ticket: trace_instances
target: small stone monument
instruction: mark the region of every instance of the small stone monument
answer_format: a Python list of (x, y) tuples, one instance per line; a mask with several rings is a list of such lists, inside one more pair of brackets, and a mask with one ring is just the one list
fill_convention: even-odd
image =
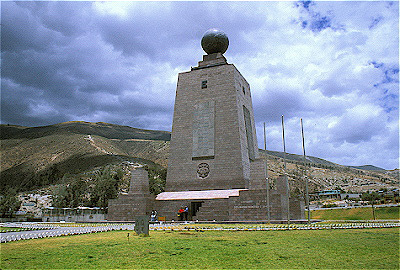
[(138, 236), (139, 235), (143, 235), (148, 236), (149, 234), (149, 223), (148, 216), (137, 216), (135, 220), (135, 225), (134, 229)]
[(145, 215), (150, 216), (151, 210), (153, 209), (154, 195), (150, 195), (149, 186), (148, 172), (142, 167), (138, 167), (140, 168), (133, 169), (131, 173), (131, 177), (130, 186), (128, 194), (120, 194), (117, 199), (109, 200), (108, 209), (108, 213), (107, 220), (122, 221), (130, 221), (134, 220), (138, 216), (143, 216)]

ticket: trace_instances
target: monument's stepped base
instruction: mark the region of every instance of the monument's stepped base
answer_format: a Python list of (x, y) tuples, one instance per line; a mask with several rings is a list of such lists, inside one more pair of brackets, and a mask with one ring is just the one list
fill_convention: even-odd
[[(177, 214), (179, 209), (188, 206), (189, 209), (188, 220), (199, 221), (263, 221), (267, 220), (267, 189), (252, 190), (244, 189), (192, 191), (176, 192), (165, 192), (160, 194), (156, 197), (150, 195), (147, 190), (147, 196), (145, 190), (148, 189), (147, 172), (143, 168), (135, 170), (132, 179), (135, 183), (131, 183), (132, 189), (129, 194), (119, 196), (118, 199), (110, 200), (109, 209), (108, 220), (113, 221), (133, 221), (137, 216), (144, 215), (150, 215), (152, 210), (157, 210), (159, 217), (164, 217), (166, 221), (178, 221), (179, 218)], [(270, 204), (270, 220), (287, 220), (287, 191), (286, 178), (282, 176), (276, 180), (276, 190), (270, 190), (269, 198)], [(297, 220), (304, 219), (304, 202), (291, 197), (289, 207), (290, 219)]]
[(209, 200), (205, 201), (199, 209), (199, 210), (193, 220), (208, 221), (218, 220), (219, 221), (230, 220), (229, 217), (230, 201), (232, 197), (228, 199), (223, 199)]
[[(261, 220), (267, 220), (268, 215), (267, 210), (267, 194), (266, 189), (262, 190), (244, 190), (240, 191), (239, 196), (234, 196), (224, 199), (185, 200), (167, 201), (156, 201), (155, 205), (160, 216), (165, 216), (167, 220), (177, 220), (177, 212), (180, 207), (187, 206), (192, 210), (195, 203), (201, 203), (201, 207), (195, 212), (190, 213), (188, 220), (211, 221), (238, 221)], [(281, 195), (286, 191), (275, 190), (271, 190), (269, 195), (270, 199), (270, 220), (287, 220), (287, 199), (286, 195)], [(304, 219), (304, 204), (302, 200), (291, 198), (289, 207), (290, 219), (297, 220)], [(171, 207), (175, 207), (175, 211), (171, 211)]]
[[(229, 220), (245, 221), (248, 220), (266, 220), (268, 215), (267, 210), (267, 193), (265, 189), (263, 190), (253, 190), (241, 191), (239, 197), (233, 198), (233, 204), (230, 209)], [(287, 220), (287, 199), (286, 195), (282, 195), (279, 191), (271, 190), (269, 195), (270, 201), (270, 220)], [(304, 204), (302, 201), (291, 197), (289, 210), (290, 214), (290, 219), (304, 219), (304, 212), (302, 211)]]
[(128, 194), (120, 194), (117, 199), (109, 200), (108, 207), (108, 214), (107, 219), (111, 221), (131, 221), (135, 219), (135, 217), (142, 215), (150, 215), (151, 211), (153, 207), (154, 196), (150, 194), (149, 189), (148, 173), (142, 168), (140, 168), (132, 171), (132, 176), (130, 184), (130, 189)]
[(107, 220), (112, 221), (133, 221), (137, 217), (145, 214), (150, 216), (153, 205), (152, 201), (154, 200), (154, 196), (144, 196), (141, 194), (129, 194), (125, 195), (119, 195), (118, 199), (109, 200), (108, 209), (108, 213)]

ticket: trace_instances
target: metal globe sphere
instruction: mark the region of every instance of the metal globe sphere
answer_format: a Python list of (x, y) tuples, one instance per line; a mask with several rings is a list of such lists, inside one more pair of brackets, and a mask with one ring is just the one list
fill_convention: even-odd
[(226, 34), (222, 31), (218, 29), (213, 28), (206, 31), (201, 41), (201, 45), (203, 49), (207, 54), (211, 54), (220, 52), (221, 54), (225, 53), (229, 45), (229, 40)]

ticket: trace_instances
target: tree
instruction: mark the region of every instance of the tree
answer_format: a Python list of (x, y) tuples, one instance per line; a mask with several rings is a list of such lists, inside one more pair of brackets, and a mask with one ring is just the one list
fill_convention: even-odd
[(110, 167), (108, 166), (98, 172), (95, 176), (95, 186), (91, 189), (90, 202), (91, 206), (95, 206), (99, 207), (104, 208), (108, 206), (108, 200), (116, 198), (118, 194), (118, 187), (119, 183), (123, 176), (123, 170), (112, 171)]
[(8, 192), (1, 196), (0, 201), (0, 213), (1, 217), (12, 217), (16, 211), (18, 211), (21, 205), (21, 201), (18, 199), (16, 191), (13, 189), (9, 189)]
[[(59, 186), (53, 190), (53, 206), (61, 208), (68, 207), (74, 208), (85, 204), (87, 200), (85, 195), (87, 194), (88, 190), (88, 186), (86, 181), (82, 179), (78, 176), (68, 176), (68, 184)], [(66, 176), (63, 177), (63, 182), (67, 181)]]
[(376, 219), (375, 212), (374, 204), (377, 203), (375, 202), (381, 198), (381, 195), (379, 193), (375, 192), (370, 192), (372, 193), (366, 192), (361, 195), (361, 199), (364, 201), (369, 201), (369, 204), (370, 202), (372, 209), (373, 217), (374, 221)]
[(151, 193), (157, 195), (163, 192), (164, 192), (166, 183), (167, 168), (150, 168), (146, 165), (145, 167), (149, 174), (149, 188)]

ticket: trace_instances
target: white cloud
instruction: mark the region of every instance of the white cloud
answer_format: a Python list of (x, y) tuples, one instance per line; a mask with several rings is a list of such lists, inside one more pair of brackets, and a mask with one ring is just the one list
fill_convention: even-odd
[[(259, 145), (263, 148), (262, 123), (267, 122), (268, 149), (282, 151), (280, 116), (285, 114), (288, 152), (301, 154), (300, 117), (304, 120), (307, 154), (350, 165), (372, 164), (386, 168), (398, 167), (398, 121), (399, 19), (398, 2), (315, 2), (308, 5), (292, 2), (143, 2), (139, 1), (117, 2), (64, 2), (16, 3), (2, 1), (2, 121), (12, 121), (16, 124), (44, 124), (50, 121), (80, 120), (109, 122), (143, 128), (170, 130), (177, 77), (178, 72), (187, 71), (199, 61), (203, 53), (200, 46), (201, 35), (210, 27), (219, 27), (228, 34), (231, 43), (225, 57), (238, 68), (251, 85)], [(22, 98), (28, 91), (36, 112), (43, 112), (30, 115), (32, 105)], [(12, 110), (14, 104), (18, 104), (20, 111)]]

